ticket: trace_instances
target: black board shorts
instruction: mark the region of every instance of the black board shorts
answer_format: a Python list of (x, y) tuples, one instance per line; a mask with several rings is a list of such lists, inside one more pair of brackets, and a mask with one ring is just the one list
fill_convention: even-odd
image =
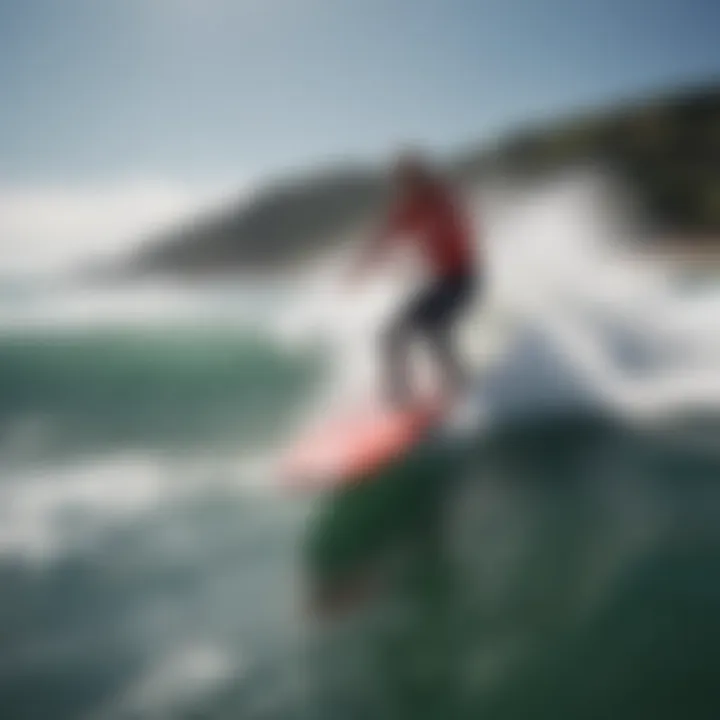
[(414, 329), (429, 330), (435, 330), (451, 326), (460, 314), (467, 308), (474, 297), (477, 290), (478, 280), (474, 275), (468, 273), (441, 278), (433, 282), (412, 300), (402, 315), (401, 324)]

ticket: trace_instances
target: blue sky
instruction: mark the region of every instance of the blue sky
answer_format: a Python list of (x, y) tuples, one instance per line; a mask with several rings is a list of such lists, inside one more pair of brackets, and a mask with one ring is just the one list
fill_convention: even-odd
[(720, 3), (716, 0), (0, 0), (0, 188), (55, 188), (96, 188), (138, 182), (208, 188), (254, 183), (268, 175), (342, 156), (379, 157), (399, 142), (423, 142), (436, 149), (448, 149), (495, 135), (507, 127), (680, 84), (720, 75)]
[(720, 73), (720, 4), (714, 0), (101, 0), (1, 0), (0, 5), (0, 64), (3, 110), (0, 114), (0, 164), (3, 180), (72, 180), (142, 173), (175, 175), (192, 180), (257, 176), (335, 154), (375, 154), (404, 139), (426, 141), (435, 147), (451, 147), (528, 119), (561, 113), (587, 103), (601, 103), (640, 91)]

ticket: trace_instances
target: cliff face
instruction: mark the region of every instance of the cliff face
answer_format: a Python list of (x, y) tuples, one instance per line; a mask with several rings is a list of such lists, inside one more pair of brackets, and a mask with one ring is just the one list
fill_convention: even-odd
[(502, 145), (491, 155), (480, 153), (469, 159), (469, 165), (476, 170), (489, 162), (498, 169), (526, 174), (552, 170), (566, 165), (596, 161), (613, 170), (635, 190), (648, 216), (660, 227), (690, 235), (720, 235), (720, 77), (717, 84), (663, 98), (656, 98), (611, 112), (590, 115), (551, 127), (519, 133)]
[[(600, 114), (593, 114), (543, 128), (534, 128), (519, 132), (489, 150), (481, 148), (464, 152), (449, 163), (450, 172), (469, 184), (496, 173), (523, 177), (555, 171), (565, 166), (597, 161), (612, 169), (634, 188), (646, 213), (662, 228), (677, 235), (720, 237), (720, 82), (713, 86), (651, 100)], [(163, 272), (189, 274), (275, 268), (296, 263), (329, 248), (347, 231), (370, 216), (382, 203), (384, 188), (381, 172), (368, 168), (337, 167), (322, 174), (268, 186), (255, 197), (150, 240), (145, 249), (132, 258), (123, 270), (132, 274)]]
[(249, 200), (244, 200), (167, 232), (163, 236), (149, 239), (146, 248), (130, 260), (126, 270), (132, 273), (176, 272), (183, 274), (210, 273), (236, 269), (269, 268), (302, 260), (311, 252), (323, 251), (339, 233), (366, 217), (379, 202), (382, 194), (380, 178), (370, 170), (341, 168), (315, 177), (302, 178), (266, 187)]

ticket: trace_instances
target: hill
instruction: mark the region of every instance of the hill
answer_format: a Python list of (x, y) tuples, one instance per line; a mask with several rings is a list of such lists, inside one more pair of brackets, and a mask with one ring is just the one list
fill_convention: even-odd
[[(464, 151), (446, 163), (451, 173), (470, 185), (495, 174), (524, 177), (553, 172), (567, 166), (597, 162), (612, 170), (636, 191), (641, 206), (659, 231), (687, 237), (720, 235), (720, 83), (667, 96), (650, 98), (609, 111), (587, 113), (581, 117), (518, 131), (489, 149), (481, 147)], [(326, 249), (368, 217), (381, 204), (385, 188), (380, 170), (369, 167), (335, 167), (314, 175), (300, 176), (265, 187), (253, 197), (148, 240), (145, 249), (131, 258), (123, 270), (132, 274), (157, 272), (187, 274), (274, 268), (294, 263)]]
[(552, 171), (563, 166), (596, 162), (612, 170), (635, 190), (648, 217), (660, 228), (688, 235), (720, 235), (720, 83), (668, 96), (651, 98), (612, 111), (588, 113), (584, 116), (543, 128), (534, 127), (516, 134), (489, 154), (481, 150), (458, 162), (467, 177), (472, 177), (491, 168), (496, 172), (525, 175)]

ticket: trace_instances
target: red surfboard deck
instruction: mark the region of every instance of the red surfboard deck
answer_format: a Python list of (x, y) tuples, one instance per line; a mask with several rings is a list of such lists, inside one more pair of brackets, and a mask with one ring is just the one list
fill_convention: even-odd
[(367, 477), (406, 454), (442, 416), (442, 406), (436, 402), (409, 409), (394, 409), (380, 407), (339, 416), (313, 428), (299, 439), (285, 456), (282, 465), (282, 475), (287, 486), (299, 489), (318, 489), (336, 487), (351, 484)]

